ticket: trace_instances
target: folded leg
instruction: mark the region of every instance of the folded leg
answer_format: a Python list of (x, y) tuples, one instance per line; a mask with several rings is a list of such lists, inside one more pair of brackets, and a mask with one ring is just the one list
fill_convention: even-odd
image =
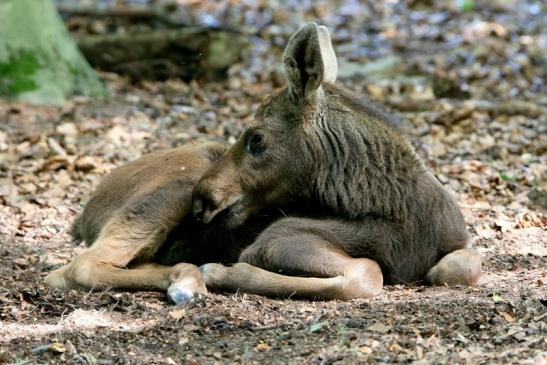
[(293, 296), (312, 298), (335, 299), (368, 298), (381, 293), (383, 280), (380, 268), (375, 261), (364, 258), (352, 258), (341, 249), (337, 239), (328, 228), (329, 223), (300, 218), (287, 218), (276, 223), (263, 232), (254, 243), (241, 253), (240, 262), (230, 267), (226, 267), (218, 264), (206, 264), (201, 267), (208, 288), (235, 291), (240, 290), (246, 292), (270, 296)]
[(434, 267), (430, 269), (427, 275), (427, 280), (433, 285), (453, 285), (457, 284), (473, 286), (477, 284), (481, 275), (481, 262), (479, 254), (475, 249), (469, 248), (456, 250), (444, 256)]
[(183, 297), (192, 296), (188, 293), (202, 293), (206, 292), (201, 273), (196, 266), (188, 264), (179, 264), (172, 267), (153, 264), (150, 263), (154, 255), (164, 242), (171, 231), (190, 210), (191, 203), (190, 192), (175, 185), (162, 188), (131, 201), (111, 218), (101, 230), (98, 237), (89, 249), (78, 256), (69, 264), (49, 274), (45, 280), (49, 286), (59, 288), (98, 289), (114, 288), (138, 290), (143, 289), (164, 290), (184, 280), (184, 286), (190, 290), (186, 293), (182, 292), (177, 294), (178, 302), (184, 301)]

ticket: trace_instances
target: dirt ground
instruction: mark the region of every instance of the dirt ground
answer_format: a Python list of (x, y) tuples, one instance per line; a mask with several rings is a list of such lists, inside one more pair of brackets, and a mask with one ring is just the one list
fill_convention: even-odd
[[(231, 363), (262, 364), (440, 363), (547, 364), (547, 85), (545, 4), (524, 1), (476, 2), (474, 11), (455, 10), (451, 2), (389, 2), (385, 7), (370, 4), (357, 6), (350, 1), (319, 2), (295, 8), (295, 4), (274, 7), (269, 16), (263, 8), (237, 1), (228, 6), (255, 14), (257, 31), (246, 59), (230, 68), (228, 80), (218, 83), (169, 81), (131, 83), (115, 74), (101, 73), (112, 95), (108, 101), (95, 101), (76, 96), (61, 107), (38, 107), (0, 100), (0, 364), (188, 364)], [(348, 65), (372, 63), (378, 68), (341, 78), (340, 83), (379, 102), (401, 117), (401, 126), (438, 179), (456, 194), (475, 244), (483, 259), (483, 276), (477, 288), (457, 287), (388, 286), (378, 298), (343, 302), (263, 298), (255, 295), (217, 293), (185, 306), (174, 306), (163, 292), (88, 292), (50, 290), (42, 282), (46, 274), (84, 250), (71, 244), (68, 228), (101, 178), (113, 168), (149, 152), (195, 140), (234, 140), (252, 120), (252, 114), (262, 97), (284, 82), (278, 63), (284, 43), (303, 19), (319, 19), (333, 31), (333, 38), (343, 71)], [(233, 21), (233, 13), (213, 7), (191, 11), (197, 20), (204, 10), (226, 22)]]

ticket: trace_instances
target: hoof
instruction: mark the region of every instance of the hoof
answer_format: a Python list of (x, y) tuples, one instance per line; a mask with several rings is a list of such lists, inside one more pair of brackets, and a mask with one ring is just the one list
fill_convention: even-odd
[(167, 291), (168, 296), (175, 304), (179, 305), (183, 304), (187, 304), (207, 293), (207, 290), (205, 286), (202, 282), (190, 277), (186, 277), (175, 282), (170, 285)]
[(168, 289), (167, 293), (170, 300), (176, 304), (181, 305), (189, 303), (194, 300), (195, 296), (196, 298), (196, 293), (186, 288), (181, 288), (174, 286), (170, 286)]
[(372, 298), (378, 295), (382, 292), (383, 282), (383, 276), (379, 266), (375, 261), (364, 258), (362, 259), (356, 259), (356, 263), (347, 270), (344, 276), (343, 291), (341, 297), (345, 300), (355, 299), (359, 298), (364, 299)]
[(68, 288), (64, 275), (64, 270), (62, 269), (58, 269), (48, 274), (44, 280), (46, 285), (50, 287), (51, 288), (60, 289), (64, 289)]

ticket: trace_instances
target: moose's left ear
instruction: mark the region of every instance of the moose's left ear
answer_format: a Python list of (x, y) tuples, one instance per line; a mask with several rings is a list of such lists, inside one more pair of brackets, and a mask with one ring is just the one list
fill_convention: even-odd
[(322, 81), (333, 82), (336, 80), (337, 72), (337, 65), (336, 56), (331, 41), (329, 32), (327, 28), (313, 23), (308, 23), (297, 31), (290, 39), (285, 49), (283, 56), (283, 63), (291, 91), (298, 97), (307, 98), (313, 95), (320, 88)]

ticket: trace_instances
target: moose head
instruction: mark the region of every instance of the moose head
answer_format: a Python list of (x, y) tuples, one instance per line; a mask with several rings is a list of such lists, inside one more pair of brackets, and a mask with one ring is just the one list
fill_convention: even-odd
[(292, 36), (283, 54), (283, 64), (289, 85), (267, 97), (258, 108), (253, 123), (225, 155), (201, 178), (194, 191), (194, 214), (206, 223), (212, 220), (219, 212), (226, 211), (225, 222), (230, 225), (237, 225), (242, 223), (251, 215), (265, 208), (285, 205), (302, 194), (308, 194), (308, 189), (305, 185), (313, 168), (314, 160), (308, 136), (314, 124), (322, 122), (322, 101), (325, 97), (322, 86), (324, 82), (334, 83), (337, 73), (337, 64), (335, 55), (327, 28), (309, 22)]
[[(397, 197), (386, 192), (385, 179), (377, 178), (395, 171), (395, 161), (406, 160), (397, 170), (399, 174), (420, 165), (411, 146), (387, 125), (388, 117), (349, 93), (333, 85), (337, 75), (337, 61), (327, 28), (309, 22), (292, 36), (283, 54), (283, 65), (289, 84), (265, 98), (255, 114), (253, 123), (238, 140), (202, 177), (195, 187), (193, 195), (194, 215), (207, 224), (222, 211), (223, 222), (230, 227), (240, 225), (250, 216), (264, 209), (282, 206), (312, 199), (338, 213), (353, 217), (371, 212), (389, 216), (401, 210), (390, 201)], [(363, 199), (363, 191), (370, 191)]]

